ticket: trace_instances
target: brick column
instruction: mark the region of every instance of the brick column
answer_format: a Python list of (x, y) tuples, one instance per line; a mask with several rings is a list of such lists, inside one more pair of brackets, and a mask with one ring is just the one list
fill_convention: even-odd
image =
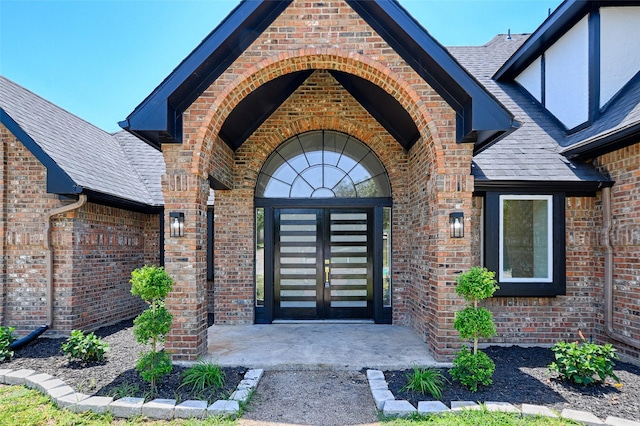
[[(181, 146), (162, 147), (167, 166), (167, 174), (163, 176), (163, 192), (165, 200), (165, 224), (164, 228), (165, 238), (165, 268), (175, 281), (174, 287), (166, 299), (166, 307), (173, 315), (173, 325), (164, 345), (175, 361), (193, 361), (205, 353), (207, 348), (206, 257), (206, 202), (209, 191), (208, 180), (180, 169), (179, 161)], [(170, 237), (170, 212), (181, 212), (185, 214), (184, 237)]]

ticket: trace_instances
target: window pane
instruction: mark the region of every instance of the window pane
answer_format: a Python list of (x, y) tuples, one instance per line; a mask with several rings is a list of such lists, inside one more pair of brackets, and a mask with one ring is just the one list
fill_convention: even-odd
[(322, 198), (345, 197), (389, 197), (391, 194), (388, 176), (380, 160), (370, 148), (363, 143), (342, 133), (331, 131), (313, 131), (296, 136), (285, 142), (267, 159), (258, 177), (255, 194), (257, 198)]
[(383, 306), (391, 306), (391, 246), (391, 208), (386, 206), (383, 210)]
[(256, 266), (255, 280), (256, 292), (255, 298), (256, 300), (256, 306), (264, 306), (264, 227), (264, 209), (259, 207), (256, 211), (256, 233), (255, 237), (256, 241)]
[(550, 260), (551, 258), (550, 224), (551, 197), (519, 198), (513, 197), (502, 197), (502, 227), (501, 256), (501, 281), (551, 281), (551, 276)]

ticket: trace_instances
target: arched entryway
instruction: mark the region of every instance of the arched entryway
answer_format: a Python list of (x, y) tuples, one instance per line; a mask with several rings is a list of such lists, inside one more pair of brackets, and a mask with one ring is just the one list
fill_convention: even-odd
[(391, 322), (391, 187), (385, 167), (371, 148), (348, 134), (322, 129), (297, 135), (282, 143), (266, 160), (258, 176), (255, 194), (256, 220), (256, 323), (297, 320), (337, 320)]

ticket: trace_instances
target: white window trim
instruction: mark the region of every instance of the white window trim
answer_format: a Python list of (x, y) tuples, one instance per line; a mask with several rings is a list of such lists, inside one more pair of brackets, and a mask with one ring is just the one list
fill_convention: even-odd
[[(553, 221), (553, 195), (499, 195), (499, 282), (526, 283), (549, 283), (553, 282), (553, 230), (554, 226)], [(546, 278), (518, 278), (506, 277), (502, 274), (504, 270), (503, 265), (503, 232), (503, 205), (505, 200), (546, 200), (548, 203), (547, 213), (548, 229), (548, 236), (547, 234), (548, 246), (547, 261), (548, 269)]]

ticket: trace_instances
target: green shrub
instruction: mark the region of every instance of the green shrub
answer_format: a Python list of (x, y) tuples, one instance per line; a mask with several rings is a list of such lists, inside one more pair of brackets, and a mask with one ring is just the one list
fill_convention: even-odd
[(595, 382), (598, 377), (600, 381), (604, 381), (607, 377), (611, 377), (619, 383), (619, 379), (612, 370), (615, 364), (614, 360), (620, 359), (611, 344), (600, 345), (592, 343), (588, 343), (583, 340), (582, 343), (574, 342), (558, 342), (551, 348), (555, 355), (555, 361), (549, 365), (549, 370), (559, 373), (562, 380), (568, 380), (577, 384), (588, 385)]
[(139, 296), (148, 303), (149, 307), (134, 320), (134, 336), (140, 344), (151, 344), (151, 350), (146, 353), (142, 353), (136, 367), (142, 378), (150, 383), (152, 393), (155, 389), (157, 380), (171, 372), (172, 366), (170, 357), (165, 351), (159, 351), (158, 345), (164, 342), (166, 335), (170, 330), (173, 316), (166, 310), (164, 300), (174, 284), (173, 278), (161, 267), (151, 266), (144, 266), (133, 271), (131, 281), (132, 287), (131, 294)]
[(494, 293), (498, 288), (496, 284), (495, 273), (483, 267), (472, 267), (467, 271), (459, 275), (456, 280), (455, 292), (469, 302), (477, 301), (492, 297)]
[(181, 386), (191, 386), (191, 392), (203, 392), (204, 390), (212, 387), (216, 389), (224, 387), (225, 381), (225, 375), (218, 365), (213, 363), (201, 360), (195, 365), (185, 371), (182, 376), (182, 382)]
[(496, 335), (496, 329), (491, 312), (485, 308), (477, 306), (480, 300), (491, 297), (498, 288), (494, 279), (495, 273), (481, 267), (473, 267), (469, 270), (457, 276), (455, 292), (466, 300), (467, 306), (456, 314), (453, 327), (458, 330), (462, 339), (472, 339), (473, 351), (471, 352), (465, 347), (458, 353), (454, 361), (454, 368), (449, 371), (452, 377), (475, 392), (479, 383), (486, 385), (492, 383), (491, 378), (496, 366), (485, 353), (478, 351), (478, 341), (480, 337), (489, 338)]
[(141, 297), (144, 300), (149, 302), (153, 300), (163, 300), (171, 290), (174, 282), (170, 275), (161, 267), (146, 265), (131, 272), (132, 277), (130, 281), (132, 285), (131, 292), (133, 295)]
[(485, 353), (479, 350), (474, 355), (465, 345), (457, 354), (453, 362), (453, 368), (448, 371), (454, 380), (460, 381), (463, 385), (467, 387), (473, 392), (477, 391), (478, 384), (487, 385), (492, 383), (492, 376), (495, 369), (495, 364)]
[(72, 359), (76, 359), (84, 362), (95, 361), (99, 361), (103, 360), (105, 353), (109, 351), (109, 344), (103, 341), (92, 332), (86, 335), (82, 330), (73, 330), (69, 338), (61, 345), (62, 353)]
[(0, 362), (8, 361), (13, 357), (14, 353), (10, 348), (11, 343), (13, 343), (16, 339), (14, 334), (15, 328), (13, 327), (0, 326)]
[(407, 383), (400, 391), (410, 391), (419, 393), (425, 395), (428, 393), (437, 399), (440, 399), (442, 395), (442, 390), (444, 386), (445, 378), (438, 369), (432, 368), (419, 368), (415, 365), (412, 373), (406, 375)]

